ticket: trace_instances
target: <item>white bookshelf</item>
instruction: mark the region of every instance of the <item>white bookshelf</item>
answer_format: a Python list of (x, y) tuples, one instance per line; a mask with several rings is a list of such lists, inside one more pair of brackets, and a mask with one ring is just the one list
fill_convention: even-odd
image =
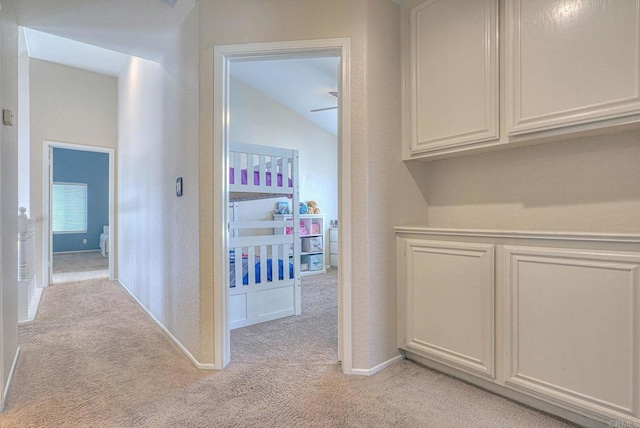
[[(326, 231), (325, 222), (325, 216), (322, 214), (300, 214), (300, 220), (301, 260), (301, 266), (300, 271), (302, 276), (326, 273), (326, 252), (328, 244), (325, 238)], [(273, 219), (277, 221), (291, 220), (292, 214), (274, 214)], [(287, 232), (282, 228), (277, 228), (273, 230), (275, 234), (283, 234)], [(306, 229), (306, 234), (302, 233)], [(320, 242), (320, 246), (316, 245)]]
[(330, 266), (336, 268), (338, 267), (338, 258), (339, 260), (338, 251), (338, 238), (339, 228), (329, 228), (329, 236)]

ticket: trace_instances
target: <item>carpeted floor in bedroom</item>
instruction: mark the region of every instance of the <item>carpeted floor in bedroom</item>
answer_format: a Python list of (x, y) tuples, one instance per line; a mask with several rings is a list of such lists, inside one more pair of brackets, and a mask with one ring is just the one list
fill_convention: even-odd
[(75, 281), (108, 277), (109, 273), (109, 259), (102, 256), (99, 251), (89, 251), (91, 252), (69, 253), (63, 253), (53, 254), (53, 261), (52, 284), (58, 284)]
[(145, 314), (118, 284), (105, 278), (68, 282), (46, 288), (36, 322), (20, 327), (21, 353), (5, 411), (0, 417), (0, 427), (388, 427), (566, 427), (572, 425), (407, 361), (402, 361), (371, 377), (346, 376), (341, 374), (336, 355), (337, 339), (336, 275), (334, 271), (324, 275), (303, 278), (303, 315), (232, 331), (232, 362), (226, 370), (215, 372), (198, 370)]

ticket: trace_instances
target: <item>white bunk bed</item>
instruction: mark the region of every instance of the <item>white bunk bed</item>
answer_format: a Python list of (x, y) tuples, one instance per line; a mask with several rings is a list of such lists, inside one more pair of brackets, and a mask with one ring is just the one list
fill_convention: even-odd
[[(231, 143), (229, 153), (229, 201), (232, 212), (229, 225), (229, 304), (230, 328), (234, 329), (301, 313), (299, 210), (299, 192), (298, 151), (243, 143)], [(290, 197), (293, 217), (290, 221), (238, 221), (237, 209), (244, 201)], [(291, 227), (292, 234), (251, 235), (251, 230), (281, 228)]]

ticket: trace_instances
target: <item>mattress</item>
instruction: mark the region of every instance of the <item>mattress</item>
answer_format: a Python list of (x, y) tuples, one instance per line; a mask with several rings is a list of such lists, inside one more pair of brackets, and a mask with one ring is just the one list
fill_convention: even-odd
[[(241, 175), (240, 180), (242, 185), (248, 185), (248, 178), (249, 172), (245, 169), (241, 169)], [(253, 181), (252, 185), (258, 186), (261, 185), (260, 180), (260, 171), (253, 171)], [(268, 171), (266, 173), (266, 182), (265, 186), (272, 186), (272, 173)], [(277, 173), (277, 180), (276, 187), (283, 187), (283, 177), (282, 173)], [(230, 169), (230, 184), (235, 184), (235, 172), (233, 166)], [(289, 177), (287, 187), (293, 187), (292, 181)]]
[[(248, 260), (245, 256), (242, 260), (242, 268), (243, 276), (242, 281), (243, 285), (248, 285)], [(231, 289), (235, 287), (235, 260), (230, 258), (230, 279), (229, 281)], [(258, 257), (256, 257), (257, 262), (256, 262), (254, 267), (255, 271), (255, 283), (261, 283), (261, 263)], [(278, 259), (278, 280), (284, 280), (284, 264), (282, 259)], [(272, 281), (272, 260), (270, 257), (267, 261), (267, 282)], [(293, 278), (293, 265), (289, 263), (289, 278)]]

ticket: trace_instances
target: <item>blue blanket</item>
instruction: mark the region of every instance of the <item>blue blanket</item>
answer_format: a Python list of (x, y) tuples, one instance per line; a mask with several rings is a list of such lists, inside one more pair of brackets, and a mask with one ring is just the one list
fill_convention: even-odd
[[(248, 260), (244, 257), (242, 260), (243, 281), (243, 285), (248, 285)], [(230, 287), (235, 287), (235, 259), (230, 261)], [(261, 264), (259, 260), (255, 263), (255, 283), (261, 283)], [(282, 259), (278, 259), (278, 276), (279, 280), (284, 280), (284, 263)], [(270, 257), (267, 261), (267, 282), (272, 281), (272, 260)], [(289, 263), (289, 278), (293, 278), (293, 264)]]

